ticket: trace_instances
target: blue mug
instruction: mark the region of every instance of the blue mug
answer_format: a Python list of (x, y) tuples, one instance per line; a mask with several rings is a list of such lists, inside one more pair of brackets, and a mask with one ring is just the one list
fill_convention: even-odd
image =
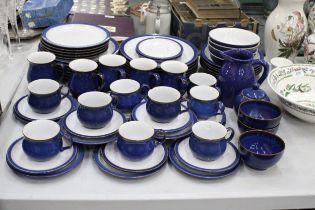
[[(231, 141), (234, 135), (234, 130), (231, 128), (226, 128), (219, 123), (211, 121), (199, 121), (193, 125), (192, 130), (192, 134), (189, 140), (189, 145), (192, 152), (195, 157), (201, 160), (207, 161), (211, 161), (215, 160), (221, 156), (226, 150), (227, 142)], [(229, 131), (231, 136), (226, 137), (228, 134)]]
[(173, 88), (164, 86), (160, 86), (152, 89), (148, 91), (147, 103), (146, 104), (146, 109), (148, 113), (152, 120), (161, 123), (166, 123), (170, 122), (176, 118), (179, 114), (187, 110), (182, 111), (181, 108), (181, 101), (182, 103), (180, 92)]
[[(147, 124), (143, 122), (137, 121), (130, 121), (121, 125), (118, 132), (117, 146), (120, 152), (127, 158), (131, 160), (140, 160), (145, 158), (149, 156), (153, 152), (155, 147), (165, 142), (165, 135), (163, 131), (157, 131), (155, 132), (153, 128)], [(160, 136), (164, 136), (161, 141), (156, 140), (154, 136)]]
[(177, 89), (183, 96), (187, 90), (188, 86), (188, 82), (185, 75), (188, 69), (188, 66), (184, 63), (178, 61), (172, 60), (168, 61), (164, 61), (161, 65), (162, 70), (160, 74), (161, 78), (161, 85), (171, 87)]
[(107, 54), (109, 55), (104, 55), (99, 58), (100, 67), (99, 69), (100, 73), (102, 73), (104, 77), (105, 83), (105, 85), (103, 89), (105, 91), (109, 90), (110, 84), (115, 81), (121, 79), (126, 78), (126, 71), (124, 70), (124, 66), (126, 62), (126, 60), (123, 56), (114, 54)]
[(105, 79), (102, 73), (97, 73), (98, 64), (95, 61), (87, 59), (77, 59), (70, 62), (69, 66), (72, 72), (72, 74), (69, 80), (68, 84), (71, 94), (76, 98), (80, 95), (86, 92), (93, 91), (102, 90), (104, 87), (105, 83)]
[(136, 105), (137, 105), (143, 100), (147, 93), (149, 89), (149, 87), (145, 85), (141, 87), (139, 83), (137, 81), (129, 79), (121, 79), (114, 82), (110, 85), (111, 95), (113, 99), (113, 103), (114, 107), (123, 112), (131, 112)]
[(53, 121), (49, 120), (36, 120), (29, 123), (24, 126), (23, 131), (24, 138), (22, 144), (23, 151), (30, 157), (39, 161), (44, 161), (53, 157), (58, 154), (58, 153), (70, 148), (72, 146), (67, 146), (63, 147), (61, 130), (59, 124)]
[(61, 90), (62, 86), (57, 82), (53, 80), (49, 79), (38, 79), (28, 84), (28, 91), (29, 89), (28, 103), (34, 112), (41, 113), (50, 113), (54, 111), (60, 104), (62, 99), (63, 99), (68, 96), (69, 92), (69, 91), (65, 94), (61, 95)]
[(203, 85), (199, 86), (196, 86), (190, 89), (190, 96), (188, 100), (188, 107), (194, 112), (198, 119), (207, 119), (213, 116), (220, 115), (224, 114), (224, 108), (225, 110), (224, 104), (218, 100), (219, 96), (219, 91), (215, 88)]
[(130, 61), (130, 65), (131, 69), (129, 72), (129, 78), (137, 81), (142, 85), (146, 85), (152, 88), (160, 85), (161, 79), (159, 74), (155, 72), (155, 71), (157, 67), (157, 63), (153, 60), (146, 58), (138, 58)]
[(211, 87), (216, 87), (217, 81), (217, 79), (213, 76), (211, 74), (200, 72), (196, 72), (198, 73), (194, 73), (189, 76), (188, 81), (189, 83), (187, 93), (189, 94), (191, 88), (195, 86), (205, 85)]
[(102, 92), (93, 91), (82, 94), (78, 98), (79, 106), (77, 112), (77, 117), (84, 127), (95, 129), (101, 128), (105, 126), (111, 119), (113, 115), (113, 109), (111, 103), (112, 99), (110, 95)]
[(55, 61), (56, 57), (53, 53), (49, 52), (34, 52), (29, 55), (28, 55), (27, 59), (29, 62), (29, 66), (27, 76), (28, 83), (38, 79), (49, 79), (56, 80), (56, 82), (59, 78), (57, 71), (55, 69)]

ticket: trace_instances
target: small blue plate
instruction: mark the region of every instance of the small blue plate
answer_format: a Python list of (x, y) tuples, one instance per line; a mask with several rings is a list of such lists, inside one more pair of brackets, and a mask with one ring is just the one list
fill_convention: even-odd
[(174, 144), (172, 144), (169, 149), (169, 158), (173, 166), (180, 171), (185, 174), (196, 178), (208, 180), (214, 180), (223, 178), (229, 176), (233, 174), (239, 169), (240, 165), (240, 160), (238, 163), (234, 168), (228, 171), (226, 171), (222, 173), (214, 174), (206, 172), (196, 170), (192, 169), (181, 163), (179, 161), (177, 158), (177, 157), (174, 152)]
[(165, 164), (154, 170), (149, 172), (138, 172), (140, 173), (127, 172), (119, 170), (116, 169), (107, 164), (104, 159), (103, 148), (103, 146), (101, 146), (95, 148), (93, 154), (93, 158), (99, 169), (105, 173), (118, 178), (125, 179), (138, 179), (147, 177), (152, 175), (159, 171)]

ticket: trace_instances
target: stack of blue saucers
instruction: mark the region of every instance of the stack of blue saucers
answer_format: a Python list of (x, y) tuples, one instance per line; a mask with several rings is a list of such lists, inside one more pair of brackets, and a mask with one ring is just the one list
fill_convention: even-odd
[(66, 134), (67, 133), (74, 143), (85, 145), (99, 145), (108, 143), (116, 140), (117, 138), (116, 134), (119, 128), (126, 120), (124, 116), (120, 111), (114, 110), (113, 112), (113, 116), (110, 121), (105, 125), (107, 126), (97, 129), (95, 129), (84, 127), (77, 117), (77, 111), (73, 111), (68, 114), (60, 120), (60, 124)]
[[(69, 149), (63, 151), (58, 154), (52, 158), (46, 161), (38, 161), (28, 157), (24, 151), (22, 147), (23, 137), (13, 142), (10, 146), (7, 152), (6, 159), (8, 166), (16, 173), (23, 176), (35, 179), (41, 179), (57, 177), (65, 174), (73, 170), (82, 162), (84, 155), (84, 149), (80, 146), (75, 144)], [(65, 145), (69, 144), (68, 140), (63, 139), (63, 144)]]
[(154, 174), (160, 170), (167, 163), (168, 157), (168, 151), (165, 145), (159, 144), (161, 145), (156, 146), (152, 154), (150, 154), (147, 158), (140, 160), (135, 161), (125, 158), (118, 149), (116, 141), (99, 147), (95, 148), (93, 155), (93, 158), (100, 170), (107, 174), (118, 178), (127, 179), (137, 179), (146, 177)]
[(185, 138), (174, 143), (169, 149), (169, 157), (171, 162), (174, 167), (183, 173), (196, 178), (210, 180), (215, 179), (219, 179), (233, 174), (239, 169), (240, 163), (240, 155), (237, 149), (233, 144), (229, 142), (225, 151), (224, 154), (217, 159), (213, 161), (204, 161), (199, 159), (194, 156), (190, 148), (189, 143), (189, 138)]

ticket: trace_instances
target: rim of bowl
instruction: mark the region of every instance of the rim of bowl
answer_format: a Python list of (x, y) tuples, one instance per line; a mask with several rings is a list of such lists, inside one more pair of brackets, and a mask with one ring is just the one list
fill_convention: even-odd
[[(218, 50), (220, 50), (214, 47), (216, 46), (213, 46), (213, 44), (226, 49), (229, 50), (233, 49), (237, 49), (237, 47), (233, 47), (223, 46), (219, 44), (214, 42), (209, 38), (208, 39), (208, 45), (209, 45), (214, 48)], [(239, 49), (250, 50), (257, 50), (259, 48), (260, 44), (260, 41), (256, 46), (252, 47), (241, 48)]]
[[(239, 146), (240, 146), (246, 150), (247, 151), (255, 155), (266, 156), (273, 156), (284, 152), (286, 146), (284, 140), (282, 138), (275, 134), (273, 134), (269, 132), (262, 130), (255, 130), (251, 131), (247, 131), (243, 133), (239, 136), (238, 142)], [(256, 132), (261, 133), (263, 133), (268, 135), (271, 136), (276, 137), (279, 142), (281, 142), (282, 146), (283, 146), (282, 150), (276, 153), (268, 154), (264, 154), (258, 153), (258, 154), (248, 149), (241, 144), (241, 139), (242, 137), (251, 133), (258, 133)]]

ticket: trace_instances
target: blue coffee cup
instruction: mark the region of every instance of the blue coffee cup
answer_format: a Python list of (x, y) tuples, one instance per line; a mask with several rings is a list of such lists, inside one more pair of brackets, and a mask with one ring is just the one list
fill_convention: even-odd
[(109, 94), (101, 92), (96, 91), (92, 91), (83, 94), (78, 97), (79, 106), (77, 112), (77, 117), (84, 127), (95, 129), (101, 128), (105, 126), (111, 119), (113, 115), (113, 109), (111, 104), (112, 100), (111, 96)]
[(130, 61), (130, 65), (131, 69), (129, 72), (129, 78), (137, 81), (142, 85), (146, 85), (152, 88), (160, 85), (161, 79), (159, 74), (155, 72), (156, 68), (157, 68), (157, 64), (154, 60), (146, 58), (138, 58)]
[(173, 120), (182, 112), (181, 109), (181, 96), (180, 92), (173, 88), (164, 86), (160, 86), (152, 89), (148, 91), (147, 101), (146, 105), (146, 109), (148, 113), (152, 120), (161, 123), (165, 123), (169, 122)]
[[(224, 153), (226, 149), (227, 143), (231, 141), (234, 135), (234, 130), (231, 128), (226, 128), (221, 124), (217, 122), (209, 121), (199, 121), (193, 125), (192, 130), (192, 134), (189, 140), (189, 145), (192, 152), (195, 157), (201, 160), (208, 161), (216, 160), (218, 158)], [(228, 134), (229, 131), (230, 133), (229, 137), (226, 137)]]
[(54, 111), (60, 104), (62, 99), (63, 99), (68, 96), (69, 92), (69, 91), (65, 94), (61, 95), (61, 90), (62, 86), (57, 82), (53, 80), (49, 79), (37, 79), (39, 80), (35, 80), (28, 84), (28, 89), (29, 91), (28, 102), (30, 106), (35, 112), (40, 113), (50, 113)]
[(162, 70), (160, 74), (161, 78), (161, 85), (171, 87), (177, 89), (183, 95), (187, 90), (188, 86), (188, 82), (185, 75), (188, 69), (188, 67), (186, 64), (179, 61), (173, 60), (168, 60), (170, 61), (165, 61), (161, 64), (161, 68)]
[[(149, 156), (153, 152), (155, 147), (159, 145), (164, 143), (165, 139), (164, 131), (157, 131), (155, 132), (153, 128), (149, 125), (143, 122), (137, 121), (130, 121), (121, 125), (119, 129), (118, 134), (117, 146), (120, 152), (127, 158), (131, 160), (140, 160), (145, 158)], [(155, 138), (155, 136), (161, 136), (161, 132), (164, 137), (162, 140), (158, 141)]]
[(220, 115), (224, 114), (224, 108), (225, 110), (224, 104), (220, 101), (218, 100), (219, 96), (219, 91), (215, 88), (204, 85), (199, 86), (191, 87), (190, 94), (188, 101), (188, 107), (194, 112), (198, 119), (207, 119), (213, 116)]
[(59, 78), (57, 71), (55, 69), (55, 61), (56, 57), (53, 53), (49, 52), (45, 52), (41, 51), (43, 52), (34, 52), (28, 55), (27, 59), (29, 62), (29, 66), (27, 76), (28, 83), (38, 79), (49, 79), (56, 80), (56, 82)]
[(104, 87), (105, 83), (105, 79), (103, 75), (103, 74), (97, 72), (98, 65), (95, 61), (87, 59), (77, 59), (70, 62), (69, 65), (70, 68), (72, 73), (68, 83), (69, 88), (72, 95), (76, 98), (80, 95), (86, 92), (102, 90)]
[(126, 65), (126, 60), (123, 56), (114, 54), (107, 54), (109, 55), (104, 55), (99, 58), (100, 67), (99, 69), (100, 73), (102, 73), (104, 77), (105, 85), (103, 89), (104, 90), (109, 90), (110, 84), (115, 81), (121, 79), (126, 78), (126, 72), (124, 68), (125, 63)]
[(149, 89), (149, 87), (145, 85), (141, 87), (139, 83), (137, 81), (129, 79), (121, 79), (114, 82), (110, 85), (111, 95), (113, 99), (113, 103), (114, 107), (123, 112), (131, 112), (135, 106), (141, 102), (146, 95)]
[(22, 147), (25, 153), (30, 157), (37, 160), (42, 161), (49, 159), (53, 157), (58, 154), (58, 153), (70, 148), (72, 146), (67, 146), (63, 147), (61, 130), (59, 124), (53, 121), (49, 120), (36, 120), (29, 123), (24, 126), (23, 131), (24, 138), (22, 143)]

